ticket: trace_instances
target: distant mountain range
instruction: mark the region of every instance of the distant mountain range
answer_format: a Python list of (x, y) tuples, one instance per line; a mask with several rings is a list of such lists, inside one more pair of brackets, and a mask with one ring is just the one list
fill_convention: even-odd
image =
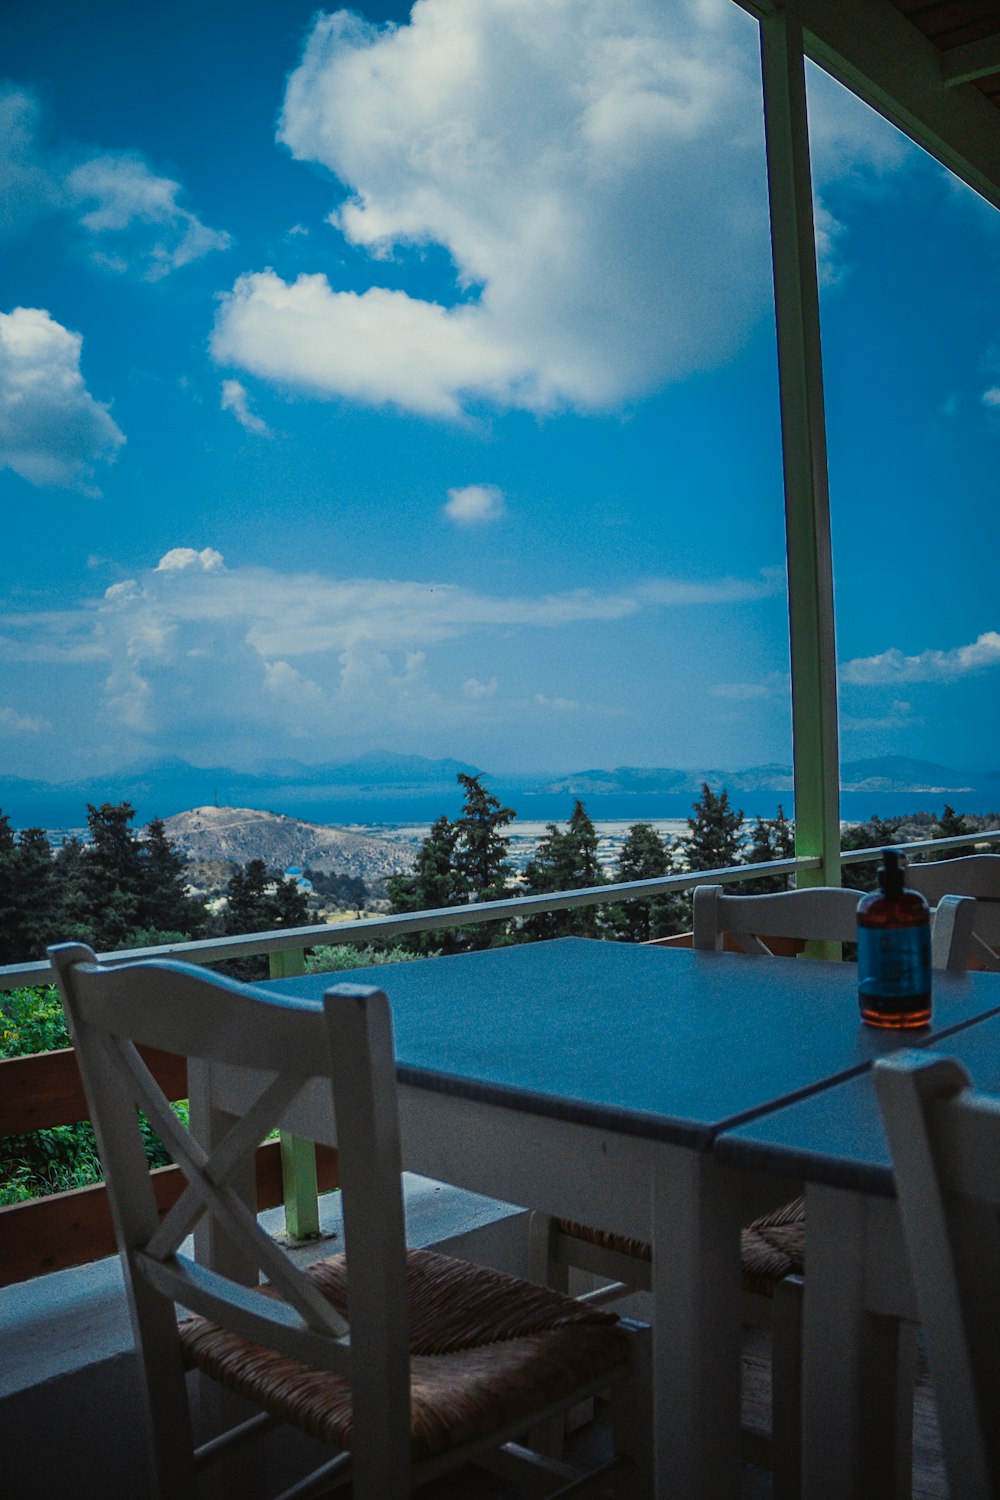
[[(703, 782), (716, 789), (725, 785), (731, 793), (754, 792), (791, 793), (794, 784), (791, 766), (768, 764), (738, 771), (716, 768), (695, 771), (629, 767), (579, 772), (547, 783), (542, 791), (563, 791), (578, 796), (608, 793), (699, 793)], [(972, 792), (992, 781), (994, 796), (1000, 791), (1000, 773), (975, 776), (933, 763), (895, 755), (844, 763), (841, 768), (841, 790), (851, 792), (926, 793), (936, 795)]]
[[(137, 823), (216, 805), (283, 813), (320, 823), (346, 823), (427, 821), (445, 811), (453, 816), (461, 802), (457, 773), (479, 774), (478, 768), (462, 761), (382, 752), (344, 762), (311, 767), (291, 761), (268, 764), (252, 774), (225, 767), (197, 767), (174, 757), (126, 767), (109, 775), (71, 782), (52, 783), (0, 776), (0, 809), (15, 827), (79, 827), (85, 822), (87, 803), (128, 801), (137, 808)], [(737, 770), (710, 767), (695, 769), (627, 767), (582, 770), (566, 774), (485, 776), (490, 788), (524, 817), (566, 817), (573, 797), (583, 798), (594, 813), (608, 817), (665, 815), (669, 802), (696, 798), (703, 782), (752, 803), (756, 797), (773, 796), (791, 810), (792, 772), (788, 765), (772, 764)], [(1000, 806), (1000, 772), (972, 773), (899, 755), (844, 763), (842, 770), (842, 792), (865, 795), (921, 795), (927, 811), (954, 797), (969, 811), (972, 797), (983, 812)], [(860, 816), (879, 810), (873, 802)]]

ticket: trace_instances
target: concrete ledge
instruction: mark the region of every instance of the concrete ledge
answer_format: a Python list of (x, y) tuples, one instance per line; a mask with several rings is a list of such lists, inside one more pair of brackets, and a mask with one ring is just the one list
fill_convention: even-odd
[[(127, 1302), (118, 1257), (0, 1289), (0, 1430), (4, 1432), (3, 1491), (19, 1500), (51, 1500), (54, 1495), (72, 1494), (75, 1500), (107, 1500), (109, 1494), (144, 1500), (148, 1492), (145, 1453), (146, 1424), (141, 1379), (136, 1364)], [(527, 1270), (527, 1211), (407, 1173), (404, 1178), (408, 1242), (417, 1249), (433, 1245), (447, 1253), (521, 1275)], [(307, 1262), (343, 1247), (339, 1192), (320, 1198), (322, 1238), (291, 1249), (294, 1258)], [(262, 1213), (260, 1222), (277, 1236), (283, 1229), (283, 1210)]]

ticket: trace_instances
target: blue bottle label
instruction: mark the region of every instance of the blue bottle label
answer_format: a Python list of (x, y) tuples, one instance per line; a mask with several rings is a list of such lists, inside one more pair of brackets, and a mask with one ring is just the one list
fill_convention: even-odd
[(858, 927), (858, 978), (860, 994), (864, 996), (905, 999), (910, 996), (928, 994), (931, 988), (930, 937), (929, 924), (905, 928), (880, 928)]

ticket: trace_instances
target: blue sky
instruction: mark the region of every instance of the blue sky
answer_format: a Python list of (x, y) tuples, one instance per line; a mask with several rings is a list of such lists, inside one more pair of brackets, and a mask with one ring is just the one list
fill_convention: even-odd
[[(166, 753), (244, 768), (275, 760), (331, 761), (376, 748), (462, 758), (499, 772), (624, 764), (741, 767), (791, 756), (779, 436), (756, 27), (730, 0), (431, 0), (320, 14), (294, 4), (79, 4), (39, 0), (0, 21), (0, 479), (0, 764), (7, 773), (68, 779)], [(996, 769), (1000, 648), (994, 583), (1000, 395), (997, 215), (859, 102), (811, 69), (810, 104), (820, 237), (844, 758), (902, 752), (970, 769)]]

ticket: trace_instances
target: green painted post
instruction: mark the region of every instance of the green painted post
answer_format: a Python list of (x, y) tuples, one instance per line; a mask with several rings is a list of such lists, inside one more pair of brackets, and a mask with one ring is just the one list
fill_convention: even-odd
[[(314, 1143), (281, 1130), (280, 1145), (286, 1230), (291, 1238), (301, 1240), (319, 1237), (318, 1186)], [(305, 952), (299, 948), (269, 953), (270, 975), (272, 979), (288, 978), (305, 973)]]
[(796, 855), (820, 857), (822, 866), (797, 875), (797, 885), (840, 885), (839, 759), (834, 605), (819, 305), (801, 22), (780, 10), (761, 19), (762, 72), (783, 447), (792, 689)]

